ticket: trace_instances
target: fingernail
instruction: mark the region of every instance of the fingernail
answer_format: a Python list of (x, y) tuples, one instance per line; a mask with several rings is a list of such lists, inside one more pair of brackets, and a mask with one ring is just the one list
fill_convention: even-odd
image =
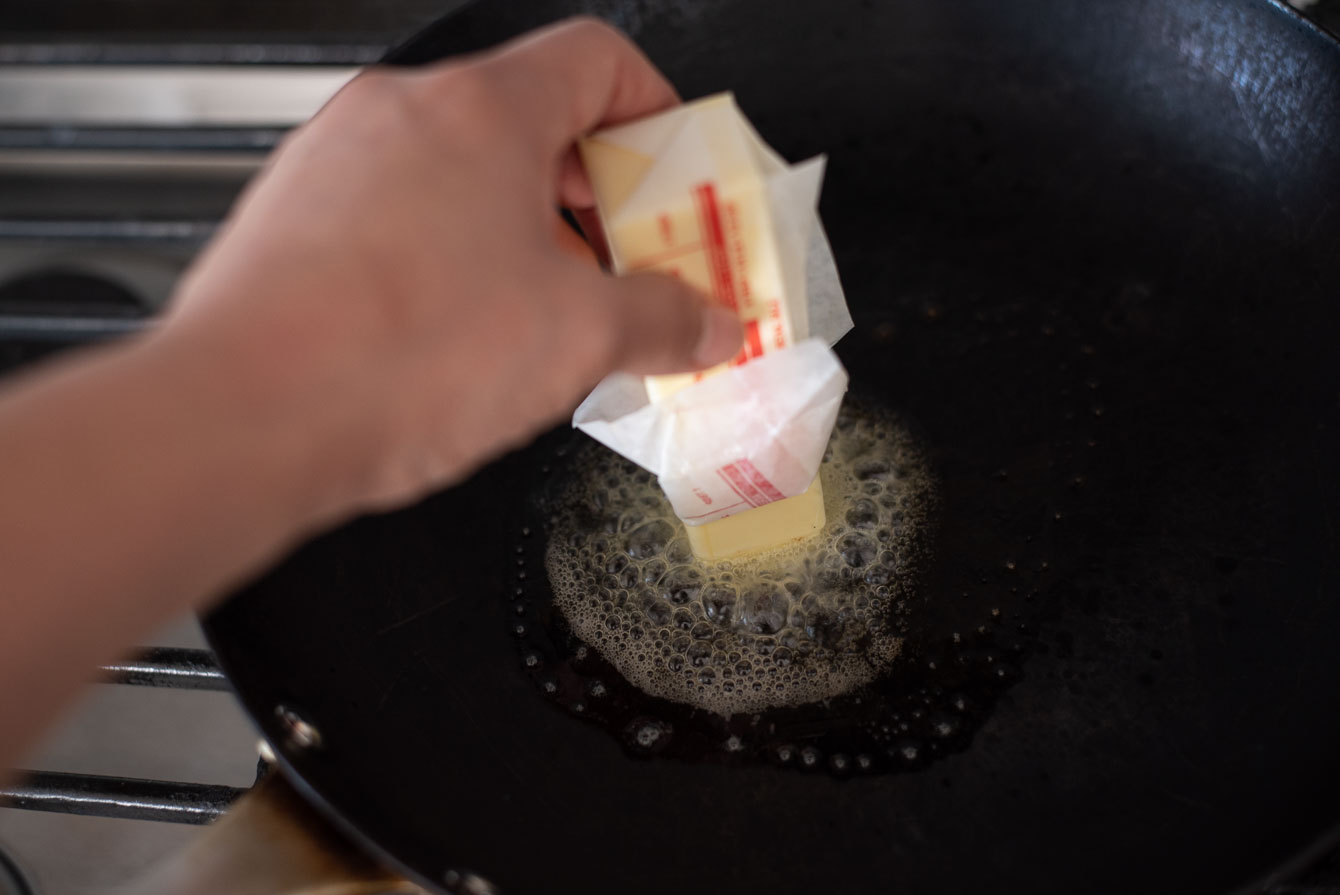
[(739, 351), (744, 336), (736, 312), (714, 305), (703, 307), (699, 340), (693, 355), (694, 362), (700, 367), (706, 367), (727, 361)]

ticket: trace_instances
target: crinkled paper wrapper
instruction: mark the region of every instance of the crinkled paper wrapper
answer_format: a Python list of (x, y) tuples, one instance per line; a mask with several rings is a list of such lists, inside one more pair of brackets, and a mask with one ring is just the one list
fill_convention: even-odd
[[(688, 524), (703, 524), (741, 511), (739, 484), (722, 471), (744, 469), (761, 476), (786, 498), (805, 491), (816, 476), (849, 378), (830, 346), (851, 329), (852, 323), (830, 248), (815, 210), (824, 164), (822, 157), (790, 167), (759, 142), (761, 158), (782, 266), (783, 283), (793, 307), (792, 322), (799, 339), (795, 344), (706, 378), (654, 403), (649, 398), (642, 377), (617, 372), (602, 381), (577, 409), (572, 423), (590, 436), (655, 474), (678, 516)], [(660, 161), (645, 177), (664, 176)]]

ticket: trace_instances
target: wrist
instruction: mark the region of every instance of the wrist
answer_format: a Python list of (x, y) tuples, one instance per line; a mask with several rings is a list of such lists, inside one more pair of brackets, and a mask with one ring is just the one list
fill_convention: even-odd
[(188, 421), (201, 471), (216, 469), (249, 499), (256, 516), (274, 536), (288, 541), (335, 522), (355, 509), (371, 446), (360, 428), (343, 353), (350, 351), (321, 320), (276, 319), (287, 311), (282, 301), (265, 302), (263, 294), (253, 293), (236, 308), (220, 302), (197, 313), (171, 314), (163, 326), (134, 349), (143, 376), (168, 383), (172, 400)]

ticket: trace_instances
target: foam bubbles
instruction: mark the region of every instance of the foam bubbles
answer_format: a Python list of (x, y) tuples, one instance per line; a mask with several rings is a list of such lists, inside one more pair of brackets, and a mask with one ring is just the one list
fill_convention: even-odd
[(728, 716), (778, 706), (810, 703), (840, 695), (873, 680), (890, 666), (899, 652), (898, 618), (929, 550), (935, 485), (920, 446), (894, 415), (848, 406), (841, 413), (821, 470), (827, 525), (809, 540), (744, 558), (717, 562), (701, 562), (693, 556), (682, 527), (651, 475), (595, 444), (576, 460), (573, 481), (559, 501), (545, 560), (557, 605), (575, 634), (609, 660), (628, 681), (648, 694)]

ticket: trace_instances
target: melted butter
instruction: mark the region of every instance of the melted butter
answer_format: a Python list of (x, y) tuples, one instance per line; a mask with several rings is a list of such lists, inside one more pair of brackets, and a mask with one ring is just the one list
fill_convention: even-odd
[(651, 475), (595, 444), (577, 461), (574, 479), (562, 497), (545, 557), (556, 604), (577, 636), (607, 659), (631, 684), (651, 695), (725, 715), (830, 699), (868, 683), (890, 667), (901, 647), (897, 622), (930, 550), (936, 487), (922, 448), (894, 415), (844, 407), (820, 472), (827, 524), (811, 538), (733, 560), (712, 562), (695, 558), (683, 528)]

